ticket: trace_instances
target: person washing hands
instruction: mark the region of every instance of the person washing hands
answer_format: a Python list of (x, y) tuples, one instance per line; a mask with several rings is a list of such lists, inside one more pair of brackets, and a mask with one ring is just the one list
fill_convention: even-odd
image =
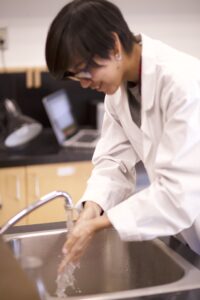
[(84, 208), (80, 214), (75, 226), (72, 232), (68, 238), (63, 248), (63, 253), (65, 256), (61, 263), (59, 267), (58, 272), (62, 272), (62, 271), (67, 264), (71, 262), (75, 262), (79, 261), (80, 257), (84, 252), (88, 245), (95, 232), (99, 231), (101, 229), (111, 226), (109, 219), (105, 216), (100, 216), (101, 212), (101, 209), (99, 205), (94, 203), (88, 200), (85, 204)]
[[(94, 153), (93, 160), (94, 167), (85, 192), (76, 206), (81, 211), (80, 216), (63, 249), (66, 254), (61, 270), (66, 263), (78, 260), (84, 252), (93, 235), (99, 230), (112, 226), (116, 229), (123, 241), (140, 241), (153, 239), (157, 237), (180, 234), (194, 251), (200, 254), (200, 114), (200, 63), (198, 59), (174, 49), (158, 40), (153, 39), (143, 34), (135, 35), (131, 32), (119, 9), (111, 2), (104, 0), (74, 0), (66, 5), (58, 14), (53, 21), (49, 30), (46, 43), (46, 58), (48, 69), (52, 75), (61, 80), (78, 80), (83, 88), (92, 88), (105, 93), (105, 112), (101, 136)], [(143, 161), (151, 184), (143, 190), (135, 193), (136, 174), (135, 166), (138, 161)]]

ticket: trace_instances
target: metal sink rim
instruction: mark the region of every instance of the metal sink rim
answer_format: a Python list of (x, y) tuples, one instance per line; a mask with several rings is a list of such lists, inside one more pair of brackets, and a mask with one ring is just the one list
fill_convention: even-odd
[[(183, 269), (184, 273), (183, 277), (178, 280), (171, 283), (155, 286), (150, 287), (138, 288), (130, 290), (122, 291), (107, 293), (95, 294), (91, 295), (67, 297), (67, 299), (76, 300), (80, 299), (101, 300), (112, 300), (134, 298), (144, 296), (149, 296), (169, 293), (187, 291), (200, 288), (200, 270), (194, 266), (179, 254), (167, 246), (164, 242), (157, 238), (158, 239), (153, 240), (153, 243), (156, 243), (168, 256)], [(36, 236), (56, 235), (62, 233), (67, 232), (66, 228), (62, 229), (51, 229), (47, 230), (33, 231), (22, 233), (13, 233), (4, 235), (4, 239), (7, 243), (12, 240), (28, 238)], [(54, 297), (47, 295), (49, 300), (58, 300), (58, 297)]]

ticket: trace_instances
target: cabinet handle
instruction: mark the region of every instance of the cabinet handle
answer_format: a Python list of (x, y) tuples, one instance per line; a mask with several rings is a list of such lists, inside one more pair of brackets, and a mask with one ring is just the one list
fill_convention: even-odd
[(33, 88), (33, 69), (32, 68), (28, 68), (26, 71), (26, 87), (29, 88)]
[(16, 198), (19, 202), (21, 199), (21, 191), (20, 184), (20, 180), (18, 176), (16, 176)]
[(36, 88), (40, 88), (41, 86), (41, 72), (39, 68), (36, 68), (34, 71), (34, 87)]
[(3, 207), (3, 204), (2, 197), (0, 194), (0, 211)]
[(40, 197), (40, 184), (39, 179), (36, 175), (35, 178), (35, 197), (38, 198)]

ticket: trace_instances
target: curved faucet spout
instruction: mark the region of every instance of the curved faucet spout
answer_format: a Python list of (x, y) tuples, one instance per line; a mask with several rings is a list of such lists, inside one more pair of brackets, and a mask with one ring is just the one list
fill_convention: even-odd
[(24, 216), (26, 216), (41, 206), (42, 206), (51, 201), (59, 197), (63, 197), (65, 200), (65, 208), (67, 209), (71, 209), (73, 208), (73, 204), (71, 196), (67, 193), (63, 191), (54, 191), (48, 194), (47, 194), (35, 202), (31, 204), (18, 213), (13, 217), (9, 220), (5, 224), (0, 230), (0, 234), (2, 235), (3, 234), (11, 227), (16, 223), (21, 220)]

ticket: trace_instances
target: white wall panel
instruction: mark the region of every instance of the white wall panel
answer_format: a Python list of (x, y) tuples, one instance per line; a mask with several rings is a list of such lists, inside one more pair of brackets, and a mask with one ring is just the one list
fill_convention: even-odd
[[(200, 58), (200, 0), (113, 0), (121, 9), (130, 27), (135, 33), (142, 32), (155, 38), (160, 39), (169, 44), (177, 48)], [(44, 50), (45, 40), (49, 24), (59, 9), (69, 1), (63, 0), (0, 0), (0, 27), (8, 27), (8, 44), (9, 48), (5, 52), (6, 66), (41, 66), (45, 65), (44, 54)]]

